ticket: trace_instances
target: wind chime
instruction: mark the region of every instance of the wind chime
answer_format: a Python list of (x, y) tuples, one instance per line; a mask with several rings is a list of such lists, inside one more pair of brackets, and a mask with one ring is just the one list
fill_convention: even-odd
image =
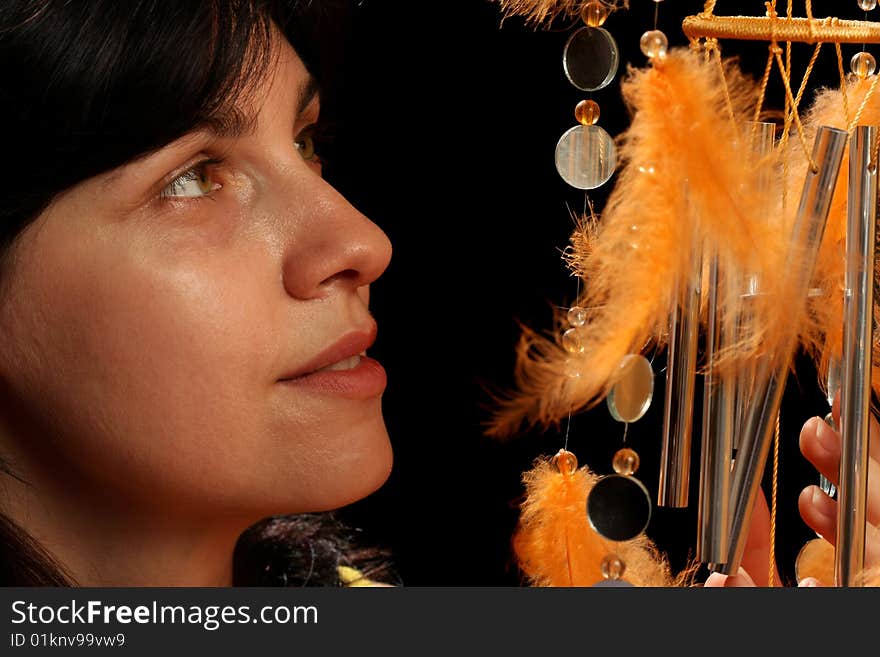
[[(867, 19), (877, 0), (858, 0), (866, 21), (815, 18), (808, 0), (805, 17), (777, 14), (776, 1), (762, 3), (766, 16), (717, 16), (711, 0), (700, 15), (685, 18), (682, 25), (691, 47), (671, 49), (656, 20), (639, 41), (648, 66), (630, 70), (620, 88), (633, 117), (630, 126), (615, 140), (600, 126), (600, 108), (592, 98), (575, 107), (576, 124), (561, 136), (554, 155), (558, 172), (571, 187), (591, 191), (618, 177), (600, 217), (583, 217), (565, 259), (581, 284), (576, 303), (557, 319), (563, 329), (549, 338), (525, 329), (518, 349), (517, 392), (500, 401), (490, 434), (508, 436), (525, 425), (554, 426), (604, 400), (612, 416), (626, 426), (642, 417), (652, 401), (654, 374), (644, 352), (665, 348), (667, 364), (658, 506), (687, 507), (692, 434), (700, 430), (697, 560), (713, 571), (730, 574), (738, 571), (762, 477), (772, 451), (776, 476), (782, 394), (799, 349), (813, 357), (830, 404), (839, 392), (842, 444), (836, 549), (822, 550), (822, 538), (803, 552), (832, 554), (834, 584), (860, 586), (865, 552), (869, 412), (875, 345), (872, 332), (880, 102), (875, 59), (863, 49), (844, 67), (841, 43), (880, 43), (880, 24)], [(532, 584), (550, 586), (631, 585), (685, 585), (694, 571), (673, 577), (664, 558), (644, 533), (651, 515), (652, 496), (636, 477), (640, 457), (624, 444), (613, 459), (614, 474), (599, 476), (578, 464), (567, 443), (524, 475), (526, 495), (513, 545), (521, 567)], [(593, 0), (499, 0), (507, 15), (521, 15), (538, 25), (563, 15), (582, 21), (564, 46), (563, 67), (569, 82), (586, 93), (602, 89), (616, 77), (620, 57), (613, 35), (603, 27), (609, 14), (627, 3)], [(725, 39), (767, 41), (769, 55), (762, 80), (749, 80), (720, 50)], [(807, 112), (801, 107), (816, 59), (826, 44), (836, 51), (841, 87), (821, 92)], [(775, 70), (783, 84), (786, 101), (782, 126), (761, 121), (768, 83)], [(814, 43), (814, 52), (800, 87), (792, 86), (791, 51), (794, 42)], [(696, 376), (703, 375), (702, 423), (694, 421)]]

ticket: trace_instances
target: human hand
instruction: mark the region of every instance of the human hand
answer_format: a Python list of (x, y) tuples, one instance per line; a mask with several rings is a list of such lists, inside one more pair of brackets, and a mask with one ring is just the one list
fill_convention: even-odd
[[(768, 506), (763, 493), (759, 493), (752, 514), (748, 535), (744, 549), (739, 572), (730, 576), (719, 573), (711, 573), (704, 584), (705, 587), (751, 587), (758, 586), (765, 587), (769, 585), (770, 575), (770, 515)], [(774, 564), (773, 569), (773, 581), (775, 585), (779, 585), (778, 572)]]
[[(839, 467), (841, 451), (840, 434), (820, 418), (812, 418), (805, 423), (800, 435), (800, 448), (805, 457), (836, 487), (839, 483)], [(880, 472), (880, 425), (871, 414), (870, 423), (867, 508), (866, 512), (867, 520), (865, 554), (865, 569), (880, 566)], [(832, 544), (836, 545), (837, 502), (824, 493), (819, 486), (812, 485), (804, 489), (798, 500), (799, 511), (806, 524)], [(836, 399), (832, 411), (835, 423), (839, 426), (839, 403)]]
[[(762, 494), (756, 503), (740, 571), (729, 577), (718, 573), (712, 573), (704, 584), (708, 587), (767, 586), (769, 571), (769, 517), (766, 501)], [(799, 444), (802, 454), (835, 486), (839, 484), (840, 435), (821, 418), (815, 417), (807, 421), (801, 431)], [(865, 564), (866, 570), (880, 566), (880, 460), (880, 426), (872, 414), (870, 421), (867, 516)], [(836, 544), (837, 502), (828, 496), (819, 486), (811, 485), (804, 489), (798, 499), (799, 511), (806, 524), (832, 544)], [(799, 582), (799, 586), (831, 585), (830, 582), (819, 582), (813, 578), (805, 578)], [(839, 423), (839, 404), (836, 399), (832, 410), (835, 423)], [(778, 577), (773, 578), (778, 583)]]

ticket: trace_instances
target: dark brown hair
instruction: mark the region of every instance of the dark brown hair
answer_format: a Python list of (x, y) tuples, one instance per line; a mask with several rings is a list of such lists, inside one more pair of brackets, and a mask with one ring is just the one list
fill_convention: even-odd
[[(79, 0), (4, 0), (0, 5), (0, 121), (5, 133), (0, 178), (0, 258), (9, 251), (17, 236), (63, 191), (95, 175), (113, 169), (160, 148), (199, 127), (234, 114), (234, 106), (268, 71), (276, 25), (298, 52), (324, 93), (327, 69), (333, 66), (332, 54), (340, 46), (334, 25), (346, 8), (346, 3), (285, 0), (208, 0), (188, 3), (177, 0)], [(306, 585), (338, 582), (337, 565), (377, 564), (378, 553), (355, 551), (354, 534), (331, 516), (274, 517), (256, 525), (243, 536), (236, 549), (236, 582), (251, 585)], [(76, 584), (62, 566), (25, 531), (0, 514), (0, 585), (66, 586)], [(20, 477), (0, 453), (0, 476)]]

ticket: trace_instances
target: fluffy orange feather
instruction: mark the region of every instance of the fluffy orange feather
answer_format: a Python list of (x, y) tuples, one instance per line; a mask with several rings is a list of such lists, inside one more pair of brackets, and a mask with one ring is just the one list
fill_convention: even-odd
[[(500, 5), (505, 16), (520, 16), (525, 18), (527, 23), (536, 25), (543, 24), (548, 24), (560, 16), (574, 17), (579, 15), (581, 11), (590, 0), (496, 0)], [(628, 0), (598, 0), (610, 11), (628, 7)]]
[(666, 560), (662, 558), (650, 540), (643, 535), (633, 540), (619, 543), (604, 539), (592, 529), (586, 515), (586, 503), (589, 492), (599, 477), (584, 467), (570, 471), (560, 471), (551, 459), (541, 457), (523, 477), (526, 490), (526, 499), (521, 508), (520, 522), (513, 539), (513, 546), (521, 570), (532, 586), (577, 587), (591, 586), (602, 581), (601, 564), (604, 557), (612, 553), (617, 555), (627, 564), (623, 579), (636, 586), (675, 586)]
[[(651, 343), (663, 343), (669, 314), (697, 254), (710, 249), (748, 273), (757, 273), (772, 286), (779, 279), (784, 241), (780, 213), (774, 211), (774, 198), (759, 181), (763, 171), (752, 156), (745, 128), (758, 95), (758, 87), (739, 72), (734, 61), (722, 62), (688, 49), (675, 49), (651, 68), (631, 69), (622, 84), (622, 93), (633, 114), (631, 125), (619, 139), (622, 167), (600, 222), (586, 221), (574, 235), (568, 258), (585, 283), (577, 305), (590, 309), (590, 320), (582, 331), (584, 354), (568, 355), (560, 344), (558, 329), (551, 339), (526, 328), (517, 351), (516, 392), (499, 402), (488, 434), (502, 437), (516, 432), (523, 425), (551, 426), (571, 412), (589, 407), (606, 396), (625, 354), (641, 352)], [(775, 336), (762, 329), (747, 334), (748, 344), (737, 344), (735, 352), (724, 357), (772, 353)], [(735, 317), (740, 305), (738, 293), (721, 300), (725, 317)], [(762, 301), (767, 306), (756, 313), (778, 311), (778, 305)], [(569, 376), (575, 365), (580, 376)], [(564, 322), (561, 315), (556, 322), (557, 330)]]

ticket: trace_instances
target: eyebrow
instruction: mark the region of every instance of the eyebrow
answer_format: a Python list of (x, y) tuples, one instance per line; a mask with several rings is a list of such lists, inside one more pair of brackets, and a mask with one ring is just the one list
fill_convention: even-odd
[[(200, 131), (206, 131), (221, 139), (225, 138), (234, 139), (253, 134), (256, 128), (257, 117), (253, 115), (247, 115), (234, 107), (202, 122), (184, 138)], [(296, 117), (299, 117), (312, 101), (319, 96), (319, 82), (310, 74), (298, 87), (297, 96)], [(103, 181), (102, 188), (112, 187), (123, 174), (123, 168), (112, 170)], [(163, 150), (161, 148), (136, 160), (139, 162)]]
[[(252, 135), (256, 128), (257, 116), (253, 114), (247, 115), (237, 108), (233, 107), (203, 121), (196, 129), (205, 129), (217, 137), (225, 139), (235, 139)], [(310, 75), (299, 85), (297, 92), (298, 99), (295, 116), (299, 117), (312, 101), (318, 96), (319, 86), (317, 79)]]

